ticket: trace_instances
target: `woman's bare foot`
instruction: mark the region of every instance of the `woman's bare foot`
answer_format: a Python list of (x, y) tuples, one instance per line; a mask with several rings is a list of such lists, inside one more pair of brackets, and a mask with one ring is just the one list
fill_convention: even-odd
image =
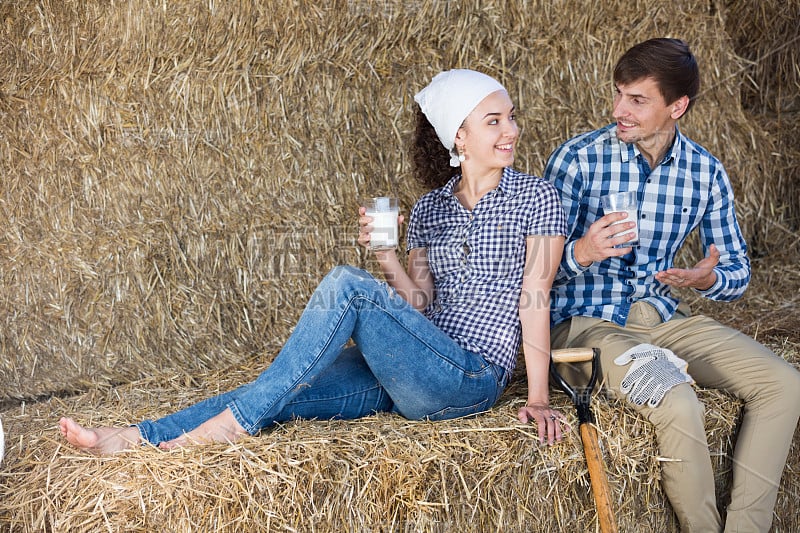
[(141, 440), (138, 428), (133, 426), (122, 428), (105, 427), (93, 428), (85, 428), (70, 418), (64, 417), (59, 420), (60, 431), (67, 441), (80, 449), (101, 455), (105, 455), (132, 448), (140, 444)]
[(173, 440), (163, 442), (158, 446), (162, 449), (166, 450), (198, 444), (205, 444), (217, 442), (234, 442), (247, 434), (244, 428), (238, 423), (230, 409), (225, 409), (223, 412), (209, 419), (193, 430)]

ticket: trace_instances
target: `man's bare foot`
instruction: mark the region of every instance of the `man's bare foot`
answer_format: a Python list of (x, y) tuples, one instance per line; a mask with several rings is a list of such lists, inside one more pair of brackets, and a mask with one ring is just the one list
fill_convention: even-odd
[(68, 442), (81, 449), (96, 454), (105, 455), (132, 448), (140, 444), (141, 440), (138, 428), (133, 426), (122, 428), (105, 427), (93, 428), (85, 428), (70, 418), (62, 417), (59, 422), (61, 432)]
[(217, 442), (234, 442), (248, 433), (245, 430), (236, 420), (231, 410), (226, 408), (223, 412), (209, 419), (193, 430), (179, 437), (169, 441), (162, 442), (159, 446), (159, 448), (166, 450), (198, 444), (205, 444)]

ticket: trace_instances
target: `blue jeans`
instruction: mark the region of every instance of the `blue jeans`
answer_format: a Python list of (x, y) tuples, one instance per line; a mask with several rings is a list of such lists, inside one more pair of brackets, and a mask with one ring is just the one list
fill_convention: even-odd
[[(480, 355), (465, 350), (404, 300), (390, 287), (362, 270), (347, 266), (334, 268), (318, 286), (289, 339), (269, 367), (254, 381), (155, 421), (143, 421), (137, 425), (143, 439), (155, 445), (178, 437), (228, 408), (242, 427), (252, 436), (268, 426), (295, 418), (354, 419), (378, 412), (393, 411), (409, 419), (441, 420), (474, 414), (488, 409), (497, 401), (508, 381), (508, 372), (502, 367), (488, 362)], [(356, 346), (344, 348), (351, 338)]]

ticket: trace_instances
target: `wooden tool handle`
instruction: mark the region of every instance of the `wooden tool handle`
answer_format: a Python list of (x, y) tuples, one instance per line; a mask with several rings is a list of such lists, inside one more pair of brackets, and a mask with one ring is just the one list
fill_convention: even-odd
[(586, 459), (601, 532), (606, 533), (618, 533), (618, 528), (611, 504), (611, 494), (601, 452), (599, 448), (597, 431), (594, 426), (588, 423), (580, 425), (580, 431)]
[(594, 352), (592, 348), (568, 348), (564, 349), (559, 349), (551, 351), (551, 356), (554, 363), (574, 363), (591, 361), (594, 355)]

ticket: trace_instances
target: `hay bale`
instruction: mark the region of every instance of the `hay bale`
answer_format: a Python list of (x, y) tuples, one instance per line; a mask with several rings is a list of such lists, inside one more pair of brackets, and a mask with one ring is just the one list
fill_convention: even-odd
[[(290, 424), (237, 445), (167, 453), (149, 449), (101, 460), (64, 448), (53, 427), (59, 415), (73, 412), (84, 423), (120, 423), (161, 414), (250, 378), (275, 355), (320, 277), (335, 264), (374, 266), (355, 244), (353, 217), (357, 197), (380, 190), (398, 195), (407, 211), (421, 191), (410, 174), (404, 146), (411, 130), (412, 94), (439, 70), (463, 66), (492, 73), (504, 82), (519, 108), (523, 133), (516, 167), (539, 175), (550, 152), (567, 136), (609, 121), (612, 64), (625, 48), (652, 35), (680, 36), (691, 42), (702, 62), (704, 93), (683, 129), (723, 159), (736, 186), (744, 229), (758, 257), (772, 252), (770, 215), (784, 213), (786, 151), (741, 109), (742, 69), (748, 66), (724, 31), (733, 24), (719, 2), (683, 1), (657, 6), (642, 0), (471, 2), (338, 1), (324, 6), (309, 2), (127, 2), (25, 0), (0, 3), (0, 314), (0, 409), (7, 433), (7, 456), (0, 477), (0, 527), (13, 531), (180, 530), (434, 530), (590, 530), (595, 527), (588, 478), (577, 436), (554, 449), (536, 446), (530, 428), (517, 425), (514, 413), (525, 396), (519, 373), (498, 407), (478, 418), (433, 424), (411, 423), (387, 414), (349, 423), (321, 422)], [(652, 430), (634, 415), (598, 399), (596, 406), (622, 529), (676, 530), (659, 485)], [(703, 399), (719, 407), (709, 413), (709, 431), (723, 493), (737, 405), (714, 391), (701, 391)], [(798, 450), (794, 447), (777, 508), (776, 531), (797, 530)], [(755, 299), (752, 310), (780, 307), (790, 293)], [(774, 347), (797, 362), (796, 332)]]
[[(578, 0), (481, 3), (421, 2), (410, 10), (404, 2), (340, 2), (333, 5), (188, 1), (168, 6), (154, 0), (68, 2), (26, 0), (0, 4), (0, 136), (0, 240), (4, 253), (0, 255), (0, 316), (5, 317), (0, 345), (0, 398), (29, 399), (183, 370), (221, 368), (275, 351), (289, 333), (315, 283), (335, 264), (372, 265), (355, 244), (354, 212), (358, 196), (378, 190), (397, 194), (407, 211), (421, 191), (410, 175), (405, 147), (411, 128), (412, 94), (438, 71), (464, 65), (494, 74), (506, 84), (519, 107), (523, 133), (517, 167), (539, 174), (549, 153), (567, 136), (609, 121), (612, 64), (628, 45), (654, 35), (678, 35), (692, 42), (703, 65), (703, 100), (685, 130), (725, 160), (738, 190), (745, 229), (756, 251), (767, 250), (763, 216), (778, 193), (768, 170), (776, 164), (769, 138), (743, 115), (739, 101), (743, 63), (724, 34), (724, 20), (704, 1), (672, 3), (652, 12), (643, 0), (618, 0), (588, 9)], [(627, 40), (613, 39), (623, 24)]]
[(763, 130), (767, 132), (777, 149), (775, 155), (775, 165), (763, 172), (771, 172), (773, 176), (773, 187), (778, 197), (767, 204), (761, 215), (766, 222), (765, 229), (768, 225), (769, 238), (782, 244), (781, 248), (776, 247), (768, 257), (774, 261), (795, 262), (800, 248), (800, 195), (796, 185), (800, 180), (800, 106), (797, 111), (774, 113), (768, 112), (762, 113), (750, 112), (753, 121), (758, 123)]
[[(407, 421), (396, 415), (384, 414), (348, 422), (309, 421), (290, 423), (233, 445), (222, 444), (167, 452), (148, 447), (100, 459), (65, 446), (53, 422), (63, 413), (76, 413), (82, 422), (122, 424), (135, 419), (163, 414), (248, 379), (260, 369), (237, 367), (227, 371), (191, 377), (152, 378), (117, 388), (98, 390), (70, 399), (56, 399), (4, 412), (9, 444), (7, 463), (0, 477), (0, 525), (10, 531), (355, 531), (594, 531), (596, 518), (580, 439), (575, 431), (559, 446), (539, 446), (533, 428), (516, 422), (516, 412), (525, 397), (522, 372), (517, 372), (508, 390), (495, 409), (473, 418), (433, 423)], [(659, 464), (652, 427), (628, 409), (597, 394), (593, 400), (620, 531), (677, 532), (677, 525), (659, 485)], [(700, 398), (710, 407), (706, 420), (720, 501), (725, 502), (730, 481), (731, 451), (740, 404), (715, 391), (699, 390)], [(800, 523), (796, 511), (800, 455), (796, 440), (781, 487), (774, 531), (794, 531)], [(564, 394), (553, 393), (553, 400), (577, 427), (574, 411)], [(777, 352), (797, 363), (800, 359), (800, 344), (776, 347)]]
[[(168, 410), (246, 378), (256, 369), (206, 375), (190, 391), (182, 381), (149, 380), (64, 401), (56, 400), (5, 413), (11, 445), (0, 488), (5, 496), (0, 507), (0, 522), (13, 531), (190, 531), (252, 531), (380, 531), (531, 531), (594, 530), (595, 515), (579, 436), (573, 433), (563, 445), (546, 448), (537, 444), (533, 428), (517, 423), (515, 414), (524, 397), (519, 375), (497, 409), (475, 418), (438, 423), (410, 422), (393, 415), (380, 415), (353, 422), (312, 422), (292, 423), (234, 445), (217, 445), (166, 453), (149, 447), (109, 458), (95, 458), (64, 446), (52, 423), (60, 412), (77, 412), (85, 422), (111, 421), (118, 422)], [(596, 397), (595, 404), (621, 531), (633, 531), (647, 526), (655, 531), (676, 531), (674, 520), (659, 488), (657, 460), (651, 428), (635, 415)], [(719, 457), (727, 457), (737, 406), (717, 393), (705, 393), (705, 398), (724, 407), (713, 412), (710, 424), (713, 446)], [(576, 425), (573, 410), (562, 394), (556, 399)]]
[[(737, 53), (749, 62), (741, 74), (745, 82), (741, 86), (742, 104), (747, 113), (770, 137), (775, 149), (776, 164), (759, 170), (760, 174), (773, 173), (773, 200), (766, 204), (770, 208), (762, 211), (761, 217), (773, 221), (773, 239), (779, 241), (784, 234), (800, 231), (800, 198), (795, 185), (800, 178), (800, 138), (797, 134), (800, 120), (800, 27), (797, 23), (800, 18), (800, 1), (729, 1), (724, 2), (726, 27)], [(800, 249), (795, 241), (792, 253)]]
[(749, 109), (762, 113), (800, 112), (800, 70), (796, 69), (800, 61), (800, 29), (796, 23), (800, 18), (800, 2), (772, 0), (752, 1), (741, 1), (725, 0), (724, 5), (727, 32), (731, 37), (738, 53), (750, 62), (746, 71), (747, 81), (742, 87), (743, 103)]

